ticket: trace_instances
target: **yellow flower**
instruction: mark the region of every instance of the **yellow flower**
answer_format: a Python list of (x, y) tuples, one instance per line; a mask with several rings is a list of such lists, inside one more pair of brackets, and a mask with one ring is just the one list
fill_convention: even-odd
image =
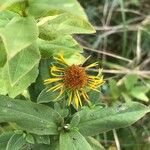
[[(60, 92), (56, 99), (57, 99), (65, 92), (69, 93), (68, 94), (68, 105), (69, 105), (73, 102), (78, 109), (79, 105), (82, 106), (82, 99), (86, 100), (84, 101), (89, 101), (89, 97), (88, 96), (87, 91), (94, 90), (100, 92), (96, 89), (98, 88), (102, 85), (104, 84), (103, 76), (98, 76), (100, 75), (94, 76), (90, 75), (87, 73), (87, 69), (97, 66), (98, 64), (97, 62), (89, 65), (85, 67), (82, 67), (83, 64), (79, 65), (74, 65), (76, 64), (70, 65), (67, 63), (62, 55), (53, 58), (56, 60), (56, 64), (53, 64), (51, 68), (51, 75), (54, 77), (44, 80), (44, 84), (47, 85), (47, 84), (56, 83), (56, 85), (52, 87), (47, 91), (51, 91), (54, 92), (58, 90), (60, 91)], [(89, 57), (85, 60), (86, 61)]]

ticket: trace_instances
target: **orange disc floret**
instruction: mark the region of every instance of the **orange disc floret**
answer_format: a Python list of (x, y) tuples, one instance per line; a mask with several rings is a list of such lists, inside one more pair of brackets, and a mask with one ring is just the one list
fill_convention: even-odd
[(86, 73), (85, 68), (81, 67), (78, 65), (72, 65), (68, 67), (65, 71), (63, 79), (64, 79), (64, 84), (66, 88), (72, 89), (76, 90), (74, 89), (80, 89), (84, 87), (87, 83), (88, 81), (88, 77)]

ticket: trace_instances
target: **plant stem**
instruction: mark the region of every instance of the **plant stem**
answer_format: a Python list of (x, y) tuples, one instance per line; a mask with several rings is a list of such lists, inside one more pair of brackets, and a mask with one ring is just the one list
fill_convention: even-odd
[(117, 150), (121, 150), (120, 144), (117, 133), (115, 129), (113, 129), (113, 133), (116, 145), (117, 149)]

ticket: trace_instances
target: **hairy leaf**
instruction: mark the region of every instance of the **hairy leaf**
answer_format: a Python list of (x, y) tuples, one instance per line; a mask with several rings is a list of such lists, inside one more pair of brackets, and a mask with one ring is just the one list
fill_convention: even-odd
[(24, 90), (32, 83), (34, 82), (38, 74), (38, 64), (40, 59), (40, 55), (37, 45), (36, 47), (36, 43), (34, 43), (34, 44), (25, 49), (20, 52), (14, 57), (9, 61), (6, 63), (4, 67), (0, 69), (0, 86), (2, 87), (0, 90), (0, 94), (7, 95), (5, 94), (9, 94), (9, 96), (14, 97), (21, 93)]
[(23, 129), (27, 131), (28, 132), (35, 133), (33, 134), (46, 135), (57, 134), (57, 127), (55, 117), (58, 114), (54, 110), (47, 106), (42, 105), (33, 103), (28, 101), (16, 100), (16, 99), (14, 100), (6, 96), (0, 96), (0, 122), (13, 122), (15, 123)]
[(89, 144), (83, 136), (77, 131), (69, 131), (71, 132), (61, 133), (60, 136), (59, 149), (62, 150), (82, 150), (84, 148), (86, 150), (92, 150), (91, 146)]
[(140, 103), (132, 102), (133, 103), (125, 104), (124, 104), (117, 106), (105, 108), (97, 107), (90, 109), (89, 108), (85, 109), (84, 109), (76, 114), (80, 116), (80, 121), (78, 125), (78, 126), (80, 133), (86, 136), (91, 136), (117, 128), (121, 128), (126, 127), (134, 123), (142, 117), (148, 112), (150, 111), (149, 108)]
[(14, 133), (10, 139), (9, 140), (7, 144), (6, 150), (20, 150), (20, 148), (26, 144), (26, 141), (23, 135), (24, 134), (20, 134)]
[(2, 150), (6, 150), (6, 147), (9, 140), (13, 135), (15, 133), (12, 131), (6, 131), (1, 134), (0, 135), (0, 149)]
[(19, 52), (33, 43), (38, 37), (38, 31), (35, 20), (31, 17), (16, 17), (12, 19), (5, 27), (0, 29), (0, 35), (4, 43), (6, 51), (7, 51), (8, 58), (9, 60), (13, 57)]
[(63, 12), (67, 12), (72, 13), (76, 15), (79, 15), (85, 18), (86, 18), (86, 16), (82, 8), (79, 3), (75, 0), (46, 0), (28, 0), (29, 4), (29, 6), (28, 10), (30, 14), (34, 15), (34, 16), (39, 18), (44, 16), (58, 14)]
[(59, 53), (63, 53), (64, 55), (68, 55), (72, 54), (76, 52), (82, 52), (82, 48), (79, 45), (72, 37), (68, 35), (69, 36), (59, 37), (53, 40), (45, 40), (39, 39), (38, 42), (39, 48), (42, 55), (42, 56), (47, 58), (53, 55), (55, 55)]
[[(49, 20), (45, 22), (39, 26), (40, 32), (40, 34), (42, 34), (46, 36), (53, 37), (58, 36), (62, 36), (70, 34), (80, 34), (85, 33), (83, 34), (94, 33), (95, 31), (94, 29), (89, 22), (81, 17), (75, 16), (71, 14), (67, 13), (63, 13), (65, 14), (61, 14), (54, 18)], [(41, 22), (43, 22), (42, 20)]]

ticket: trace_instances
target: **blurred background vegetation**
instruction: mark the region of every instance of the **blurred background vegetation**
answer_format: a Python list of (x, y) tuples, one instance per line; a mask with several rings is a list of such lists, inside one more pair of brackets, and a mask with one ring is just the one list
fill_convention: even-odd
[[(126, 101), (128, 102), (133, 101), (137, 101), (149, 106), (150, 102), (149, 100), (150, 94), (150, 0), (79, 0), (80, 4), (82, 5), (86, 12), (90, 21), (96, 29), (96, 33), (92, 35), (83, 35), (75, 37), (78, 41), (85, 48), (85, 56), (92, 55), (93, 61), (98, 60), (100, 63), (100, 65), (103, 69), (103, 73), (107, 83), (103, 86), (102, 91), (103, 94), (94, 96), (95, 100), (95, 104), (97, 98), (102, 104), (107, 105), (118, 105), (118, 109), (122, 102)], [(106, 149), (111, 150), (150, 150), (150, 115), (147, 115), (136, 123), (128, 128), (116, 130), (102, 134), (96, 137), (95, 137)], [(93, 69), (92, 72), (94, 73), (98, 71), (98, 69)]]

